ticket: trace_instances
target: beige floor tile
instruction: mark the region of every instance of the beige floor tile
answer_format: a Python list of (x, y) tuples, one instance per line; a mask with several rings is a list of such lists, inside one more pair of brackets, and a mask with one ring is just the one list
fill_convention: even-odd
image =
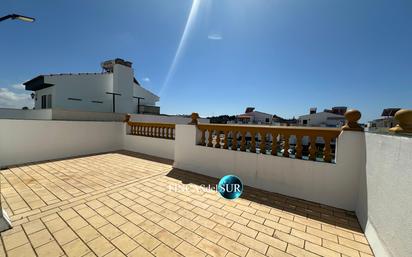
[(45, 228), (45, 227), (43, 223), (40, 219), (39, 219), (23, 224), (23, 227), (27, 235), (29, 235), (36, 232), (41, 230)]
[(42, 245), (54, 240), (52, 235), (51, 235), (47, 229), (43, 229), (43, 230), (36, 232), (30, 235), (29, 234), (29, 239), (32, 245), (36, 248)]
[(195, 246), (197, 244), (202, 240), (202, 237), (185, 228), (183, 228), (177, 232), (176, 235)]
[(88, 242), (87, 245), (95, 254), (99, 256), (103, 256), (107, 254), (115, 249), (114, 245), (108, 241), (108, 240), (101, 236)]
[(67, 256), (71, 257), (75, 257), (82, 256), (89, 252), (90, 250), (80, 239), (76, 239), (76, 240), (70, 242), (62, 247)]
[(142, 229), (132, 223), (128, 221), (120, 226), (119, 225), (119, 229), (125, 233), (132, 238), (133, 238), (143, 231)]
[(232, 252), (240, 256), (246, 256), (247, 252), (248, 252), (249, 248), (228, 238), (224, 237), (222, 237), (222, 239), (218, 242), (218, 246), (219, 245), (231, 252)]
[(86, 226), (81, 228), (77, 230), (76, 231), (76, 232), (83, 241), (87, 243), (88, 242), (100, 236), (101, 234), (95, 229), (92, 226), (88, 225)]
[(78, 238), (77, 235), (69, 228), (67, 227), (54, 233), (53, 234), (54, 237), (60, 245), (64, 245)]
[(151, 251), (155, 248), (160, 244), (160, 241), (146, 232), (143, 231), (133, 239), (136, 241), (147, 250)]
[(323, 247), (316, 244), (313, 244), (309, 242), (306, 242), (305, 245), (305, 249), (309, 251), (317, 254), (322, 256), (335, 257), (340, 257), (341, 255), (337, 252)]
[[(276, 248), (270, 246), (266, 254), (267, 256), (272, 257), (292, 257), (293, 255), (287, 253)], [(300, 255), (296, 254), (296, 256), (303, 256), (305, 255)], [(308, 255), (304, 257), (312, 257)], [(299, 252), (294, 252), (297, 253)], [(293, 245), (292, 247), (294, 247)]]
[(237, 242), (242, 244), (247, 247), (257, 251), (263, 254), (265, 254), (268, 248), (268, 246), (267, 244), (245, 235), (241, 235), (237, 241)]
[(51, 257), (55, 257), (62, 256), (64, 253), (57, 243), (54, 241), (52, 241), (39, 247), (35, 249), (36, 253), (39, 255), (37, 256)]
[(203, 239), (195, 246), (200, 249), (209, 255), (216, 257), (221, 257), (225, 256), (228, 252), (227, 250), (205, 239)]
[(33, 250), (30, 244), (25, 244), (8, 251), (7, 250), (8, 256), (9, 257), (23, 257), (21, 256), (28, 257), (35, 257), (36, 255)]
[[(164, 244), (161, 244), (157, 247), (151, 252), (157, 257), (180, 257), (181, 255), (169, 247)], [(153, 256), (151, 255), (142, 255), (142, 257), (147, 256)]]
[(198, 257), (202, 257), (206, 256), (206, 253), (205, 253), (192, 245), (188, 243), (184, 242), (182, 242), (175, 250), (184, 256)]
[[(152, 257), (155, 255), (153, 255), (148, 251), (142, 247), (140, 246), (134, 250), (127, 255), (129, 257)], [(157, 255), (159, 256), (163, 256), (167, 257), (170, 255)], [(155, 253), (157, 248), (152, 252)]]
[(179, 238), (179, 237), (164, 229), (163, 229), (154, 236), (163, 243), (172, 248), (174, 248), (178, 246), (183, 240)]
[(115, 249), (106, 255), (104, 256), (107, 257), (123, 257), (127, 255), (125, 255), (118, 249)]
[(17, 232), (9, 235), (3, 236), (3, 238), (4, 246), (6, 250), (7, 251), (23, 245), (29, 242), (28, 239), (23, 231), (19, 231)]
[(108, 239), (110, 240), (115, 238), (121, 234), (123, 233), (117, 228), (114, 225), (110, 224), (106, 224), (98, 229), (99, 232)]
[(111, 241), (112, 244), (114, 244), (116, 248), (120, 250), (121, 252), (127, 255), (129, 253), (139, 246), (136, 242), (126, 235), (124, 234), (123, 234), (118, 237), (112, 240)]

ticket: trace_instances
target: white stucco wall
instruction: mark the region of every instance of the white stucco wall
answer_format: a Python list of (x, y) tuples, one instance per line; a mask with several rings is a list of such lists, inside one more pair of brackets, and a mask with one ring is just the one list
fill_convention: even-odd
[(272, 121), (273, 115), (259, 112), (253, 112), (253, 121), (257, 123), (261, 123), (265, 124), (266, 123), (266, 119), (268, 119), (268, 123), (271, 123)]
[(104, 112), (100, 112), (82, 111), (74, 110), (56, 109), (52, 109), (52, 119), (55, 120), (63, 120), (86, 121), (117, 121), (122, 122), (125, 118), (125, 114), (120, 113)]
[[(78, 110), (102, 112), (112, 112), (113, 108), (113, 96), (105, 93), (107, 92), (121, 94), (115, 97), (115, 104), (116, 112), (121, 113), (136, 113), (138, 100), (132, 97), (144, 97), (141, 101), (141, 105), (147, 105), (154, 106), (159, 99), (159, 97), (135, 83), (133, 69), (129, 67), (119, 64), (114, 65), (113, 73), (88, 73), (72, 74), (50, 75), (44, 75), (44, 79), (45, 83), (54, 84), (54, 86), (36, 91), (37, 97), (35, 104), (36, 109), (41, 109), (41, 96), (51, 94), (52, 96), (52, 108), (66, 109), (71, 110)], [(82, 99), (80, 101), (70, 100), (68, 98)]]
[(336, 126), (341, 125), (344, 123), (345, 119), (343, 115), (339, 115), (327, 112), (318, 112), (320, 113), (311, 114), (300, 116), (299, 115), (298, 122), (298, 123), (302, 125), (303, 124), (303, 120), (307, 120), (307, 126)]
[[(140, 99), (140, 105), (142, 105), (155, 106), (156, 104), (160, 99), (159, 97), (148, 90), (134, 83), (133, 86), (133, 96), (137, 96), (142, 97), (145, 99)], [(133, 102), (137, 109), (138, 99), (134, 98), (133, 98)], [(133, 111), (136, 112), (136, 110)]]
[[(112, 96), (105, 93), (108, 92), (113, 92), (113, 87), (112, 82), (113, 78), (113, 74), (109, 73), (102, 74), (98, 73), (99, 74), (76, 74), (72, 75), (66, 74), (61, 75), (45, 76), (45, 82), (47, 83), (56, 84), (51, 88), (54, 88), (52, 108), (56, 108), (72, 110), (99, 111), (104, 112), (112, 112)], [(81, 99), (81, 101), (69, 100), (67, 98), (76, 98)], [(91, 101), (100, 101), (104, 103), (94, 103)], [(38, 101), (41, 101), (41, 97), (38, 97)]]
[(39, 90), (35, 92), (34, 106), (35, 109), (42, 109), (41, 107), (42, 96), (45, 95), (46, 95), (46, 99), (48, 94), (52, 95), (52, 107), (53, 107), (55, 100), (56, 102), (55, 86), (53, 86)]
[(156, 138), (140, 136), (132, 135), (126, 135), (125, 133), (124, 140), (124, 149), (127, 150), (146, 154), (159, 157), (173, 160), (174, 158), (175, 140)]
[(20, 109), (16, 109), (0, 108), (0, 119), (20, 119), (25, 120), (29, 119), (36, 120), (51, 120), (52, 118), (52, 109), (37, 109), (33, 110), (33, 109), (24, 110)]
[(175, 167), (219, 178), (229, 174), (236, 174), (243, 180), (244, 184), (270, 191), (292, 196), (349, 210), (354, 210), (357, 202), (358, 180), (359, 174), (364, 166), (365, 159), (364, 138), (364, 133), (354, 132), (344, 132), (339, 136), (337, 148), (337, 164), (301, 160), (258, 154), (206, 147), (196, 145), (200, 138), (200, 132), (193, 125), (176, 125)]
[(360, 177), (359, 196), (356, 212), (358, 218), (373, 249), (376, 256), (412, 256), (412, 163), (412, 138), (396, 136), (366, 133), (366, 167)]
[(116, 107), (116, 112), (129, 113), (136, 112), (136, 105), (133, 104), (133, 90), (134, 85), (133, 80), (134, 77), (132, 68), (119, 64), (115, 64), (113, 71), (113, 88), (113, 92), (121, 94), (122, 95), (117, 96), (115, 101)]
[(412, 137), (406, 137), (343, 131), (338, 138), (336, 154), (336, 164), (309, 161), (199, 146), (200, 132), (195, 125), (176, 124), (176, 140), (171, 140), (130, 135), (126, 135), (126, 124), (121, 122), (21, 120), (0, 119), (0, 167), (11, 165), (119, 150), (123, 149), (174, 160), (174, 167), (218, 178), (228, 174), (238, 175), (246, 185), (348, 210), (355, 210), (360, 223), (376, 256), (412, 256), (412, 181)]
[(16, 164), (76, 156), (118, 150), (123, 148), (123, 132), (124, 123), (118, 122), (56, 121), (30, 120), (10, 120), (2, 119), (0, 122), (0, 167)]

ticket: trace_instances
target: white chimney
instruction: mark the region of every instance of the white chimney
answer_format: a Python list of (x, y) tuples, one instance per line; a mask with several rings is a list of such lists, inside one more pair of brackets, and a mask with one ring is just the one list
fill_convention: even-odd
[[(121, 95), (116, 97), (116, 113), (131, 113), (135, 111), (135, 109), (133, 106), (133, 83), (134, 77), (133, 70), (131, 67), (131, 62), (126, 62), (120, 58), (112, 61), (108, 61), (112, 63), (105, 62), (108, 72), (112, 71), (113, 75), (113, 92)], [(105, 69), (105, 67), (101, 66)]]

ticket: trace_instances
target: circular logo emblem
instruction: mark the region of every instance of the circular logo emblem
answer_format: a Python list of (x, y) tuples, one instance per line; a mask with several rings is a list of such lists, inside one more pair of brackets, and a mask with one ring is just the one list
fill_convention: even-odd
[(227, 199), (235, 199), (241, 196), (241, 195), (243, 191), (243, 184), (239, 177), (238, 177), (234, 175), (225, 175), (219, 182), (218, 187), (218, 191), (221, 195), (223, 197)]

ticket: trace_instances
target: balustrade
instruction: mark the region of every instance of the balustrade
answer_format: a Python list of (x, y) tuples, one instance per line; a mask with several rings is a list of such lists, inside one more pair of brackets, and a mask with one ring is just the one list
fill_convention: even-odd
[(268, 154), (292, 158), (330, 162), (334, 162), (334, 155), (337, 138), (341, 132), (341, 128), (325, 128), (291, 127), (265, 126), (238, 125), (218, 124), (198, 124), (197, 126), (201, 133), (201, 137), (199, 145), (210, 147), (262, 154)]
[(172, 141), (175, 137), (175, 124), (171, 123), (164, 123), (134, 122), (128, 121), (127, 123), (130, 127), (130, 134), (133, 135), (151, 137), (168, 139), (172, 139)]

